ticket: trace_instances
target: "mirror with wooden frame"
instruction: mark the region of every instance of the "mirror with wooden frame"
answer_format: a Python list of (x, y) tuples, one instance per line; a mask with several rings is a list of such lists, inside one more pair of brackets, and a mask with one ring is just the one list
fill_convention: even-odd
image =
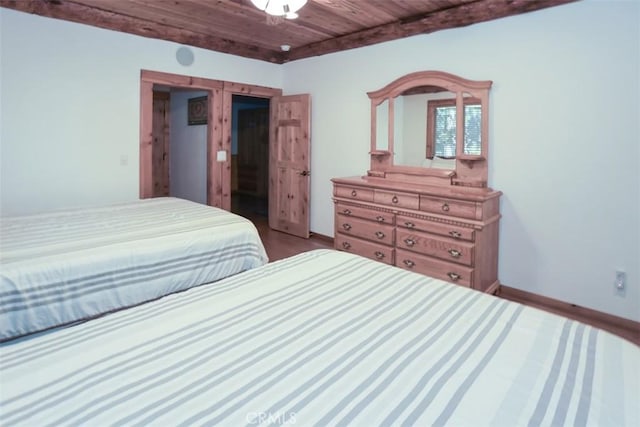
[(489, 94), (492, 81), (472, 81), (441, 71), (424, 71), (405, 75), (379, 90), (368, 93), (371, 103), (371, 168), (369, 175), (406, 181), (442, 185), (456, 185), (478, 187), (487, 187)]

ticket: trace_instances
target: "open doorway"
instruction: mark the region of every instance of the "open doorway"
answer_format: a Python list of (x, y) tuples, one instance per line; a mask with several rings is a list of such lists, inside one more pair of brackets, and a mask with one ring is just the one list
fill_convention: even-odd
[(171, 196), (204, 204), (207, 204), (207, 124), (206, 119), (196, 117), (189, 111), (207, 103), (208, 91), (154, 84), (153, 88), (152, 153), (153, 197)]
[(207, 141), (208, 125), (206, 121), (190, 110), (201, 108), (207, 103), (208, 92), (194, 89), (171, 87), (170, 154), (170, 196), (176, 197), (203, 204), (207, 204)]
[(170, 109), (170, 88), (154, 84), (153, 91), (152, 137), (152, 159), (153, 163), (152, 167), (153, 197), (165, 197), (170, 195), (170, 175), (169, 164), (170, 160), (169, 156), (170, 152), (170, 122), (171, 118)]
[(309, 238), (310, 170), (310, 94), (282, 95), (281, 89), (145, 70), (141, 70), (140, 81), (140, 137), (139, 168), (140, 198), (154, 197), (153, 172), (153, 85), (161, 85), (206, 91), (207, 97), (206, 186), (208, 205), (231, 210), (231, 187), (232, 171), (231, 162), (232, 126), (232, 97), (236, 95), (270, 99), (268, 165), (268, 223), (270, 228), (303, 237)]
[(270, 99), (264, 98), (233, 94), (232, 99), (232, 130), (231, 153), (231, 211), (249, 218), (268, 218), (269, 174), (269, 127), (270, 113), (269, 109)]

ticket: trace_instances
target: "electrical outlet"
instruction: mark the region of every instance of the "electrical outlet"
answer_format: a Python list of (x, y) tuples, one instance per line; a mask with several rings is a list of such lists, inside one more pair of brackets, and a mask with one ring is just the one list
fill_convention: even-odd
[(618, 270), (617, 272), (616, 270), (616, 275), (614, 284), (616, 289), (619, 291), (623, 291), (625, 289), (626, 285), (626, 273), (623, 271)]

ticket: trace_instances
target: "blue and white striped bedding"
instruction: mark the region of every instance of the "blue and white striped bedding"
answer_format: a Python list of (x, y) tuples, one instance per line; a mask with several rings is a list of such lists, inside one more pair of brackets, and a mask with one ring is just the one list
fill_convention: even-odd
[(195, 425), (249, 426), (260, 425), (372, 426), (383, 425), (520, 426), (531, 425), (640, 426), (640, 348), (624, 340), (583, 324), (468, 289), (378, 263), (343, 252), (317, 250), (226, 278), (212, 286), (202, 286), (81, 324), (0, 345), (0, 424), (9, 426), (82, 425), (172, 426)]
[(265, 264), (267, 256), (257, 231), (249, 220), (223, 210), (175, 198), (156, 198), (106, 207), (70, 210), (28, 216), (4, 218), (0, 221), (0, 341), (93, 316), (137, 304), (198, 285), (214, 281)]

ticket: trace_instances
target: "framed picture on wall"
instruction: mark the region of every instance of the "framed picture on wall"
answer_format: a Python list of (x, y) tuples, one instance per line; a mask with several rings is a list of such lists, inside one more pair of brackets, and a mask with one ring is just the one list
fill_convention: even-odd
[(205, 96), (188, 99), (188, 125), (202, 125), (207, 124), (207, 108), (208, 104), (207, 99), (209, 97)]

